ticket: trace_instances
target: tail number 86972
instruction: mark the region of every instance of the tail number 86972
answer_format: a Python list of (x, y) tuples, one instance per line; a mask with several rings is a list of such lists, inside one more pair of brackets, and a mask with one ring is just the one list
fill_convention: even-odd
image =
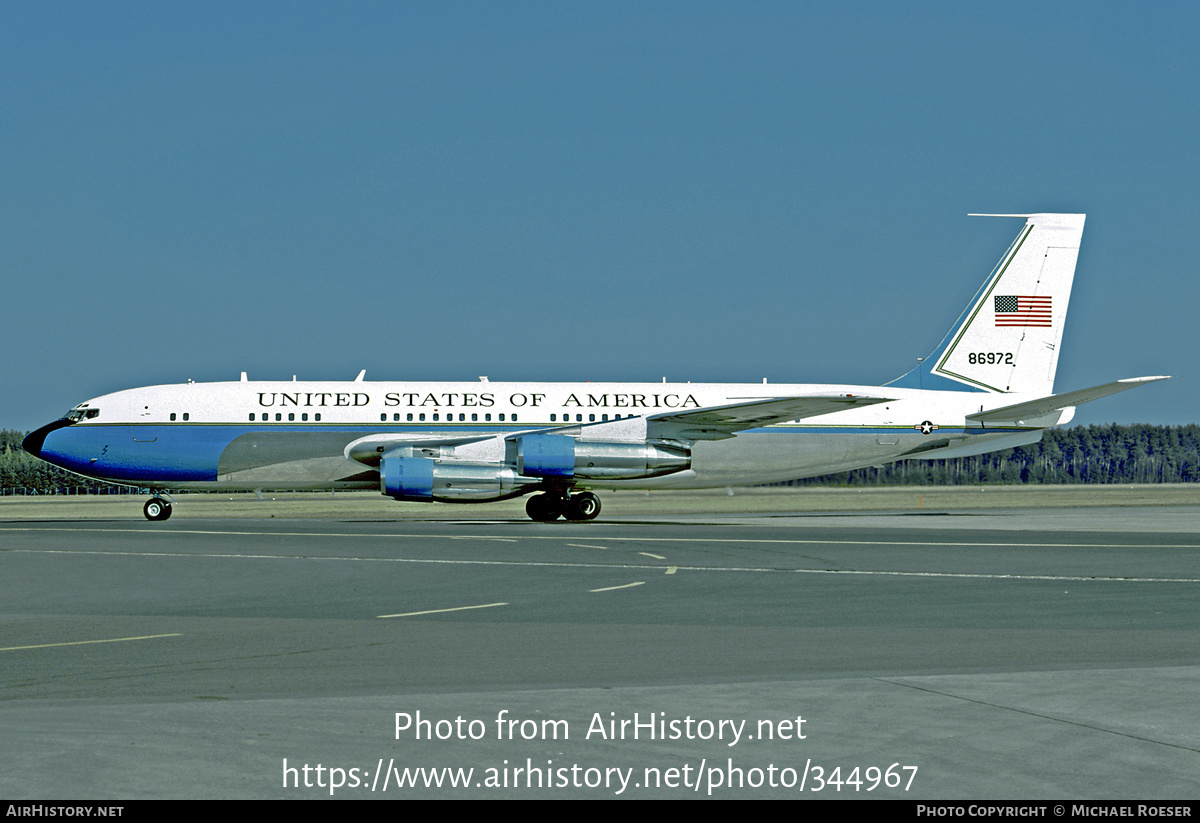
[(992, 365), (996, 364), (1011, 365), (1015, 365), (1015, 358), (1012, 352), (971, 352), (968, 356), (968, 363), (974, 365)]

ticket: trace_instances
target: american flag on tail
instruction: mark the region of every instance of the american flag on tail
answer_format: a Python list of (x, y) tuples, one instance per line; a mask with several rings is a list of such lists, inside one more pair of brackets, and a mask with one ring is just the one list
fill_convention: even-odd
[(1000, 327), (1050, 327), (1052, 323), (1052, 297), (1046, 296), (1005, 295), (1007, 296), (994, 296), (995, 326)]

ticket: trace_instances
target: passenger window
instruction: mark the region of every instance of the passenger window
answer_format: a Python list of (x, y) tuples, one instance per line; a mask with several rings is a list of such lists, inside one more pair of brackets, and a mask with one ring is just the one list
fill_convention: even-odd
[(589, 422), (594, 422), (595, 420), (595, 414), (589, 414)]
[(249, 415), (249, 419), (251, 422), (255, 421), (256, 417), (256, 413), (250, 413)]
[(425, 413), (420, 413), (419, 416), (419, 421), (424, 422), (425, 420)]
[(582, 422), (583, 418), (582, 414), (577, 414), (576, 417), (576, 422)]
[(413, 415), (411, 412), (407, 414), (407, 421), (412, 421), (413, 419)]
[(187, 413), (183, 413), (183, 420), (185, 421), (189, 420), (189, 414)]
[(472, 422), (476, 422), (478, 419), (478, 414), (476, 413), (472, 413), (471, 418)]
[(321, 414), (319, 413), (315, 413), (314, 417), (315, 421), (320, 421), (321, 419)]
[(168, 416), (170, 421), (175, 421), (176, 419), (176, 413), (172, 413)]
[(280, 413), (276, 413), (275, 415), (275, 419), (277, 422), (282, 421), (282, 414)]
[(491, 414), (489, 413), (485, 413), (485, 422), (490, 422), (491, 420)]
[(302, 421), (307, 421), (308, 419), (308, 414), (306, 413), (302, 413), (301, 418)]

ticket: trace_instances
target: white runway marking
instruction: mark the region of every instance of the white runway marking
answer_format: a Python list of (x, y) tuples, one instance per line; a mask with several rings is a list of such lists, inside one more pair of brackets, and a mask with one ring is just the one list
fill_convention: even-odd
[[(237, 560), (296, 560), (318, 562), (361, 562), (563, 568), (621, 568), (638, 569), (657, 568), (646, 564), (486, 559), (432, 559), (428, 558), (315, 556), (310, 554), (254, 554), (195, 552), (92, 551), (57, 549), (8, 549), (14, 553), (232, 559)], [(1070, 575), (950, 572), (854, 569), (788, 568), (745, 566), (688, 565), (674, 564), (669, 568), (699, 572), (724, 572), (972, 579), (1103, 582), (1200, 583), (1198, 577), (1146, 577), (1103, 575)], [(1154, 544), (982, 542), (780, 539), (732, 539), (656, 538), (639, 536), (633, 540), (640, 542), (749, 545), (756, 544), (837, 546), (898, 546), (954, 548), (1108, 548), (1172, 550), (1200, 547), (1193, 544)], [(337, 538), (429, 540), (431, 535), (401, 534), (365, 534), (308, 532), (200, 531), (196, 530), (161, 532), (133, 529), (0, 527), (0, 531), (61, 531), (100, 534), (133, 534), (157, 536), (184, 534), (239, 537)], [(496, 535), (438, 535), (444, 537), (481, 540), (498, 539)], [(521, 540), (566, 540), (572, 538), (534, 535)]]
[(501, 601), (496, 603), (458, 607), (392, 614), (376, 616), (380, 619), (406, 617), (459, 611), (489, 608), (510, 605)]
[(119, 638), (76, 641), (0, 648), (0, 652), (18, 650), (37, 649), (66, 646), (107, 643), (124, 642), (172, 637), (182, 636), (182, 633), (170, 633), (153, 635)]
[[(663, 568), (644, 564), (502, 560), (463, 560), (380, 557), (320, 557), (309, 555), (282, 555), (157, 552), (54, 550), (15, 549), (6, 551), (17, 553), (105, 556), (159, 557), (188, 559), (203, 558), (214, 559), (331, 562), (365, 562), (452, 565), (613, 569), (636, 569)], [(664, 568), (700, 572), (722, 572), (909, 577), (1021, 580), (1174, 583), (1200, 583), (1200, 578), (1182, 578), (1069, 575), (1041, 575), (994, 573), (932, 572), (885, 570), (778, 568), (746, 566), (692, 566), (675, 564)]]
[[(814, 539), (785, 538), (692, 538), (649, 537), (640, 536), (625, 538), (610, 538), (616, 540), (627, 539), (631, 542), (688, 543), (760, 545), (902, 546), (1040, 548), (1105, 548), (1200, 549), (1200, 544), (1122, 543), (1085, 543), (966, 541), (934, 541)], [(154, 531), (145, 529), (115, 529), (50, 527), (44, 528), (0, 526), (0, 531), (81, 532), (104, 534), (137, 534), (145, 536), (170, 535), (195, 535), (266, 538), (272, 537), (341, 538), (375, 539), (382, 540), (438, 538), (472, 540), (499, 540), (507, 542), (519, 542), (527, 540), (574, 540), (578, 537), (562, 535), (531, 534), (516, 538), (497, 535), (439, 535), (400, 533), (376, 534), (320, 532), (233, 531), (193, 530)]]
[(644, 585), (644, 581), (640, 581), (621, 585), (601, 588), (589, 590), (590, 593), (604, 592), (635, 587), (637, 586)]

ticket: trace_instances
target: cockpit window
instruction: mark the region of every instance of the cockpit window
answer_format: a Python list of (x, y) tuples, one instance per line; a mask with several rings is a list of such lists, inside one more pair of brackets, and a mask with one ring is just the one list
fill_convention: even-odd
[(92, 419), (98, 417), (100, 412), (98, 408), (88, 408), (85, 406), (78, 406), (68, 411), (64, 418), (70, 422), (75, 423), (85, 419)]

